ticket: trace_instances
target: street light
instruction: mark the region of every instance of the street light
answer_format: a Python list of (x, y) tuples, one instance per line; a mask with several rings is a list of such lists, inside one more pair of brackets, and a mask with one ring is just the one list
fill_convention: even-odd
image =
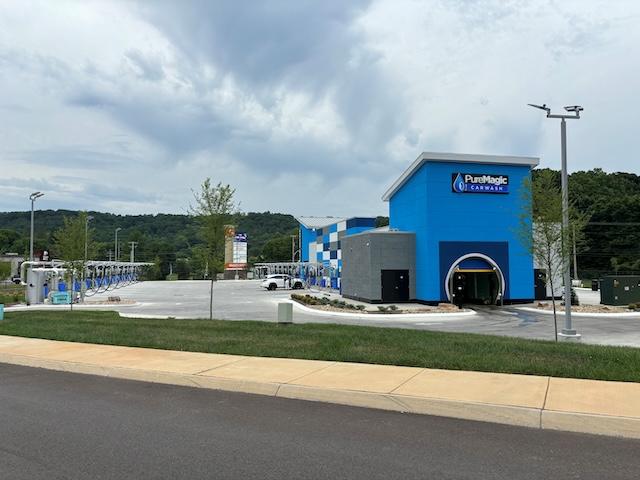
[(88, 227), (89, 221), (93, 220), (94, 218), (93, 216), (89, 215), (87, 215), (85, 225), (85, 236), (84, 255), (84, 259), (85, 263), (87, 262), (88, 258)]
[(118, 259), (118, 232), (123, 228), (119, 227), (115, 229), (115, 253), (114, 259), (117, 263)]
[[(565, 238), (569, 228), (568, 176), (567, 167), (566, 123), (566, 119), (580, 119), (580, 114), (584, 109), (580, 105), (565, 106), (564, 110), (572, 114), (551, 114), (551, 109), (545, 104), (541, 105), (531, 104), (527, 105), (545, 111), (547, 118), (561, 119), (561, 173), (562, 195), (562, 228), (564, 233), (563, 238)], [(579, 339), (580, 335), (572, 328), (571, 309), (571, 283), (570, 260), (567, 255), (563, 253), (562, 257), (563, 265), (564, 290), (565, 310), (565, 325), (560, 335), (568, 339)]]
[(43, 193), (38, 191), (31, 194), (29, 197), (31, 201), (31, 212), (30, 235), (30, 255), (29, 259), (32, 263), (33, 260), (34, 246), (34, 206), (35, 200), (45, 195)]
[(95, 218), (91, 215), (87, 215), (85, 222), (85, 231), (84, 254), (84, 262), (82, 272), (82, 277), (81, 294), (82, 302), (84, 303), (86, 288), (86, 268), (88, 257), (88, 226), (89, 222)]

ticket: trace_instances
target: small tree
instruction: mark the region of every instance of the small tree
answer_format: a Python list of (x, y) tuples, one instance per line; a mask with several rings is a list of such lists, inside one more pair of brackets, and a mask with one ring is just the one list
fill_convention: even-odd
[(220, 182), (213, 187), (210, 178), (206, 178), (198, 192), (193, 192), (195, 204), (190, 207), (190, 213), (199, 220), (201, 227), (200, 232), (205, 244), (205, 259), (210, 280), (210, 303), (209, 308), (210, 314), (209, 318), (213, 320), (213, 287), (216, 276), (224, 261), (225, 226), (230, 222), (232, 217), (237, 211), (238, 207), (234, 201), (235, 190), (229, 185), (225, 185)]
[(10, 278), (12, 270), (12, 267), (10, 262), (6, 262), (2, 261), (1, 263), (0, 261), (0, 280), (6, 280)]
[[(64, 217), (62, 227), (55, 231), (53, 236), (57, 256), (63, 260), (69, 281), (69, 291), (71, 295), (71, 309), (73, 304), (73, 285), (76, 278), (81, 278), (84, 284), (84, 274), (86, 266), (86, 260), (95, 254), (95, 243), (93, 240), (93, 229), (87, 229), (87, 212), (80, 212), (76, 218)], [(87, 249), (87, 255), (85, 258), (85, 241)]]
[[(534, 181), (526, 180), (523, 185), (522, 192), (524, 208), (520, 215), (518, 235), (523, 245), (532, 255), (538, 264), (547, 270), (546, 283), (550, 288), (554, 322), (554, 338), (558, 340), (557, 314), (554, 279), (562, 276), (565, 266), (570, 262), (573, 237), (578, 244), (582, 241), (584, 228), (588, 219), (586, 215), (577, 212), (570, 203), (570, 225), (566, 232), (562, 227), (562, 195), (553, 171), (543, 170), (537, 175)], [(571, 301), (570, 297), (564, 301)]]

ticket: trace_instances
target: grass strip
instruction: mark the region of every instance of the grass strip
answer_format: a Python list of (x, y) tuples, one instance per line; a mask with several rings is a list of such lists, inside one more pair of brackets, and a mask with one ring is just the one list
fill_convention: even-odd
[(252, 321), (193, 320), (121, 318), (116, 312), (94, 311), (33, 311), (7, 313), (0, 325), (0, 334), (56, 340), (201, 352), (398, 365), (445, 369), (527, 374), (562, 377), (640, 382), (640, 348), (618, 347), (544, 341), (485, 335), (328, 324), (298, 324), (283, 326), (272, 323)]

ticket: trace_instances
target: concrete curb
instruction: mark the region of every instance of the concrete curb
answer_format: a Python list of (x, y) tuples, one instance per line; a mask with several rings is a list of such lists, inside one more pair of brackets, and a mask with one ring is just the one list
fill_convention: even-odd
[(171, 318), (172, 319), (183, 320), (196, 319), (198, 318), (192, 317), (177, 316), (165, 315), (152, 314), (130, 313), (124, 313), (116, 310), (120, 317), (125, 318), (129, 318), (152, 319), (162, 319), (166, 320)]
[[(572, 310), (571, 315), (578, 317), (591, 317), (614, 318), (640, 318), (640, 312), (630, 312), (608, 313), (598, 313), (576, 312)], [(516, 309), (526, 311), (545, 314), (549, 315), (553, 315), (553, 311), (543, 309), (539, 309), (530, 307), (515, 307)], [(564, 315), (564, 310), (559, 308), (557, 312), (560, 316)]]
[[(256, 357), (228, 356), (219, 367), (193, 373), (183, 373), (141, 368), (92, 363), (97, 356), (89, 355), (90, 361), (74, 361), (43, 357), (36, 353), (12, 353), (0, 350), (0, 362), (60, 371), (190, 387), (212, 389), (339, 404), (417, 414), (423, 414), (536, 428), (578, 432), (640, 439), (640, 416), (620, 416), (593, 412), (585, 413), (584, 406), (570, 404), (571, 408), (583, 411), (560, 411), (547, 408), (550, 396), (555, 395), (555, 405), (560, 405), (561, 390), (553, 394), (553, 382), (547, 377), (540, 377), (482, 373), (478, 372), (453, 372), (417, 368), (407, 376), (408, 380), (390, 391), (365, 390), (304, 385), (310, 376), (327, 372), (330, 368), (369, 369), (411, 369), (412, 367), (379, 366), (318, 361), (307, 373), (288, 381), (256, 381), (255, 368), (245, 366), (244, 374), (234, 378), (216, 373), (216, 368), (224, 369), (245, 362), (299, 362), (317, 362), (292, 359), (272, 359)], [(440, 398), (396, 393), (408, 383), (423, 375), (428, 380), (437, 375), (452, 377), (445, 382), (455, 391), (456, 376), (464, 394), (458, 398)], [(504, 387), (510, 380), (544, 382), (539, 401), (514, 405), (509, 396), (515, 387)], [(500, 403), (478, 401), (467, 389), (471, 388), (467, 379), (484, 382), (486, 388), (497, 385), (504, 386), (502, 394), (493, 397)], [(191, 352), (156, 351), (131, 347), (113, 347), (118, 349), (109, 358), (118, 358), (130, 348), (134, 355), (158, 353), (157, 359), (165, 366), (163, 358)], [(614, 389), (619, 382), (607, 382), (585, 381), (591, 386)], [(70, 343), (38, 340), (62, 348)], [(17, 345), (20, 341), (19, 337), (3, 337)], [(105, 345), (80, 344), (89, 347), (110, 348)], [(626, 388), (636, 388), (636, 384), (622, 384)], [(487, 377), (499, 377), (493, 384)], [(37, 352), (41, 347), (37, 347), (31, 352)], [(602, 402), (609, 403), (605, 397)]]
[[(70, 309), (69, 305), (46, 305), (32, 305), (30, 306), (24, 305), (5, 307), (4, 312), (10, 312), (31, 311), (62, 310), (69, 311)], [(116, 305), (92, 304), (74, 304), (73, 310), (84, 310), (97, 309), (112, 310), (113, 308), (130, 307), (134, 307), (143, 305), (139, 301), (134, 303)]]
[(433, 313), (379, 314), (375, 313), (369, 314), (342, 312), (335, 312), (311, 308), (291, 299), (283, 299), (279, 300), (274, 300), (275, 304), (285, 302), (293, 304), (295, 308), (307, 313), (311, 313), (328, 316), (338, 316), (350, 318), (365, 319), (382, 319), (386, 320), (397, 319), (399, 320), (414, 319), (424, 320), (433, 318), (438, 319), (445, 319), (453, 317), (470, 316), (476, 315), (477, 312), (470, 310), (452, 313)]
[(122, 379), (172, 385), (219, 390), (329, 403), (417, 414), (423, 414), (536, 428), (541, 427), (541, 410), (536, 408), (466, 402), (391, 394), (366, 392), (362, 391), (309, 387), (292, 384), (249, 381), (198, 375), (151, 371), (139, 369), (96, 365), (58, 360), (46, 360), (24, 355), (0, 353), (0, 363), (5, 363), (72, 373), (87, 374)]

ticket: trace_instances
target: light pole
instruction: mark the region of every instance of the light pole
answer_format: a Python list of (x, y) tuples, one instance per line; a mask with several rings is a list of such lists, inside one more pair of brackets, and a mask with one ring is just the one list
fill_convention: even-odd
[(84, 255), (84, 259), (85, 263), (87, 262), (88, 258), (88, 227), (89, 221), (93, 220), (94, 218), (93, 216), (89, 215), (87, 215), (85, 225), (85, 236)]
[(115, 246), (114, 261), (118, 261), (119, 252), (118, 245), (118, 232), (123, 228), (119, 227), (115, 229)]
[(134, 241), (128, 243), (131, 247), (130, 257), (130, 261), (132, 264), (135, 260), (135, 249), (138, 244), (138, 242), (132, 242)]
[(88, 258), (88, 226), (89, 222), (95, 218), (91, 215), (87, 215), (85, 221), (85, 230), (84, 253), (84, 260), (82, 270), (82, 277), (81, 294), (82, 302), (84, 303), (86, 288), (86, 269)]
[(579, 119), (583, 107), (577, 105), (563, 107), (569, 114), (551, 114), (551, 109), (544, 104), (542, 105), (528, 104), (528, 105), (546, 112), (546, 118), (561, 119), (561, 176), (562, 198), (562, 223), (563, 239), (562, 252), (564, 287), (565, 315), (565, 325), (560, 335), (566, 339), (573, 339), (578, 340), (580, 336), (572, 326), (571, 311), (571, 263), (568, 253), (569, 231), (570, 228), (569, 221), (568, 183), (567, 160), (566, 129), (566, 119)]
[(292, 242), (291, 246), (292, 258), (292, 263), (296, 262), (295, 261), (295, 240), (297, 236), (298, 235), (290, 235), (291, 240)]
[(32, 193), (29, 197), (31, 201), (31, 211), (30, 234), (30, 255), (29, 259), (32, 263), (33, 260), (34, 246), (34, 206), (35, 200), (45, 195), (40, 191)]

